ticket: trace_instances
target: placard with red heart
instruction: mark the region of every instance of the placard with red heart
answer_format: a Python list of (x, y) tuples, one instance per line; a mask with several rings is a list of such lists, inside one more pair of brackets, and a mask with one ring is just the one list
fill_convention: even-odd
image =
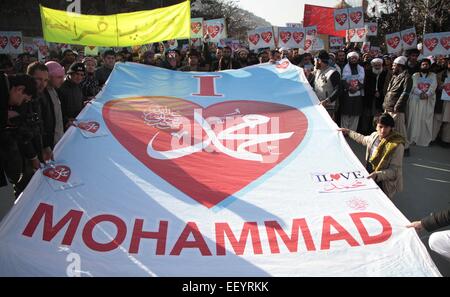
[(107, 136), (108, 134), (99, 122), (94, 120), (82, 119), (80, 119), (76, 121), (76, 127), (78, 127), (81, 134), (86, 138), (93, 138), (98, 137)]
[(6, 50), (7, 46), (8, 46), (9, 40), (7, 35), (0, 35), (0, 50)]
[(194, 38), (202, 38), (203, 36), (203, 18), (194, 18), (192, 19), (191, 20), (191, 39)]
[(349, 13), (349, 28), (360, 28), (364, 27), (364, 15), (363, 8), (361, 7), (353, 7), (355, 8), (350, 8), (348, 9)]
[(336, 31), (343, 30), (348, 30), (349, 28), (348, 13), (348, 9), (346, 8), (342, 9), (335, 9), (334, 12), (334, 21), (335, 29)]
[(427, 49), (431, 52), (435, 49), (438, 44), (438, 38), (427, 38), (426, 40), (425, 38), (424, 44)]
[(441, 100), (444, 100), (449, 101), (450, 99), (450, 77), (447, 77), (445, 81), (443, 86), (443, 90), (441, 98)]
[(268, 44), (269, 43), (273, 42), (272, 37), (273, 37), (273, 33), (271, 31), (261, 32), (261, 37), (264, 42)]
[(439, 33), (441, 34), (440, 39), (440, 43), (444, 49), (448, 52), (450, 49), (450, 32), (442, 32), (444, 33)]
[(387, 34), (386, 35), (386, 45), (388, 53), (397, 53), (401, 51), (402, 49), (402, 45), (400, 32), (395, 32), (397, 33)]
[(356, 34), (356, 29), (350, 29), (348, 30), (347, 31), (347, 42), (354, 42), (353, 39), (354, 41), (354, 37)]
[(420, 91), (426, 93), (429, 89), (431, 85), (429, 82), (419, 82), (417, 86)]
[(365, 27), (367, 32), (366, 35), (367, 36), (377, 36), (378, 26), (379, 25), (375, 22), (367, 22), (369, 23), (365, 23)]
[(248, 39), (252, 44), (257, 45), (260, 39), (260, 35), (257, 33), (253, 34), (252, 34), (248, 36)]
[(295, 31), (297, 32), (293, 32), (293, 39), (295, 42), (296, 43), (300, 45), (303, 40), (304, 40), (304, 36), (305, 36), (304, 32), (300, 31)]
[(310, 39), (306, 39), (305, 41), (304, 48), (304, 49), (307, 53), (310, 49), (311, 51), (311, 45), (312, 47), (313, 41)]
[(206, 20), (203, 22), (209, 37), (209, 41), (212, 42), (219, 42), (221, 38), (222, 39), (223, 39), (227, 38), (225, 30), (225, 21), (223, 18), (221, 19)]
[(291, 38), (291, 32), (285, 31), (279, 31), (279, 37), (281, 41), (285, 44), (287, 44)]
[(83, 184), (81, 180), (77, 174), (74, 174), (72, 170), (69, 165), (68, 165), (63, 162), (51, 162), (45, 166), (42, 170), (42, 174), (50, 186), (54, 191), (60, 191), (79, 186)]
[(400, 32), (401, 33), (402, 43), (402, 48), (405, 50), (415, 48), (417, 48), (417, 37), (415, 28), (413, 27), (414, 28), (407, 29)]
[[(158, 96), (148, 97), (123, 98), (107, 102), (103, 108), (103, 117), (107, 126), (113, 135), (124, 148), (156, 175), (189, 197), (209, 208), (214, 206), (252, 183), (282, 162), (302, 143), (308, 128), (308, 121), (305, 115), (298, 109), (282, 104), (258, 101), (242, 100), (220, 102), (204, 107), (190, 101), (179, 98)], [(270, 162), (253, 161), (231, 156), (212, 143), (202, 149), (193, 152), (187, 149), (209, 139), (211, 135), (206, 133), (194, 117), (198, 119), (199, 113), (201, 118), (210, 124), (216, 136), (227, 127), (235, 127), (243, 123), (246, 115), (262, 116), (267, 117), (272, 121), (278, 122), (278, 127), (275, 131), (270, 124), (263, 133), (286, 133), (290, 134), (289, 138), (279, 140), (277, 157)], [(172, 116), (171, 125), (158, 125), (154, 120), (160, 117), (142, 117), (148, 114), (149, 107)], [(168, 152), (173, 151), (173, 139), (186, 151), (192, 152), (178, 158), (167, 158)], [(263, 153), (264, 145), (258, 145), (252, 152), (263, 154), (263, 158), (270, 157), (270, 150)], [(234, 132), (239, 134), (260, 133), (253, 129), (244, 127)], [(149, 146), (154, 151), (164, 152), (164, 157), (152, 157), (149, 153)], [(227, 143), (223, 140), (221, 144), (232, 150), (236, 150), (237, 143)], [(218, 120), (233, 111), (234, 115), (227, 117), (227, 124), (221, 124)], [(152, 124), (146, 123), (143, 119), (148, 119)], [(236, 170), (236, 168), (245, 168), (245, 170)], [(181, 139), (179, 143), (174, 137)], [(179, 118), (176, 125), (175, 117)]]

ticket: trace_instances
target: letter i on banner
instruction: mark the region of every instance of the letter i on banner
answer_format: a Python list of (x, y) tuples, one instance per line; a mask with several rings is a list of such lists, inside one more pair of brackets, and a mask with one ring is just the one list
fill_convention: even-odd
[(335, 9), (334, 12), (334, 19), (335, 29), (336, 31), (343, 30), (348, 30), (349, 28), (349, 22), (348, 9), (346, 8), (342, 9)]

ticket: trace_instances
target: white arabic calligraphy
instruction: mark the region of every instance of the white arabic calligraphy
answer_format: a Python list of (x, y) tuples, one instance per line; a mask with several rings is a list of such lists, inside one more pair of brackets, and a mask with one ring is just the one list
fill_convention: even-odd
[[(201, 109), (194, 111), (194, 121), (198, 123), (206, 134), (207, 138), (203, 141), (190, 146), (172, 150), (164, 151), (158, 151), (154, 149), (153, 144), (159, 133), (158, 131), (149, 142), (147, 148), (147, 153), (150, 157), (161, 160), (174, 159), (193, 154), (201, 151), (212, 144), (221, 152), (231, 157), (243, 160), (263, 162), (263, 155), (251, 152), (246, 149), (250, 147), (259, 144), (290, 138), (295, 132), (267, 134), (235, 134), (238, 130), (248, 128), (254, 128), (260, 125), (268, 123), (271, 119), (270, 117), (254, 114), (250, 114), (242, 116), (243, 123), (238, 124), (223, 130), (216, 134), (212, 129), (208, 121), (203, 118), (201, 114)], [(235, 150), (228, 148), (221, 143), (222, 140), (245, 140)]]
[(156, 106), (150, 106), (149, 110), (144, 112), (144, 120), (147, 125), (155, 127), (161, 129), (177, 129), (180, 124), (180, 120), (181, 116), (173, 111), (166, 107)]

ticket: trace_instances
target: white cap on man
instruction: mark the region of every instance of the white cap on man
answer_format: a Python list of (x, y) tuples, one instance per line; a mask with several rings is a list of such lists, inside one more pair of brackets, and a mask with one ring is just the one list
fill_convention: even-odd
[(406, 65), (407, 61), (407, 58), (404, 56), (400, 56), (396, 58), (393, 63), (396, 64), (402, 65)]
[(350, 59), (352, 57), (357, 57), (355, 58), (359, 59), (359, 55), (358, 53), (353, 51), (353, 52), (348, 53), (347, 55), (347, 59)]
[(380, 58), (376, 58), (371, 61), (371, 65), (378, 64), (383, 64), (383, 60)]

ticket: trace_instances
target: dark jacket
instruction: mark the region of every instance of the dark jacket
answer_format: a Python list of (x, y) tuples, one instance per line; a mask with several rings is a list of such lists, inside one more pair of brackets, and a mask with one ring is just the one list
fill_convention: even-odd
[(74, 83), (67, 79), (62, 85), (58, 91), (61, 104), (61, 108), (63, 116), (63, 121), (65, 127), (69, 119), (75, 119), (83, 108), (83, 95), (82, 91), (81, 86)]
[(105, 84), (109, 77), (112, 71), (112, 69), (110, 69), (104, 66), (102, 66), (95, 71), (95, 79), (99, 82), (99, 86), (101, 87)]
[(377, 110), (382, 110), (382, 108), (384, 97), (384, 88), (385, 80), (387, 75), (387, 71), (382, 71), (379, 76), (378, 81), (378, 91), (380, 95), (377, 99), (375, 96), (376, 90), (376, 76), (371, 70), (366, 72), (364, 86), (365, 93), (364, 100), (364, 109), (369, 109), (370, 111), (373, 107)]
[(46, 89), (40, 98), (40, 102), (43, 125), (42, 138), (44, 148), (49, 147), (53, 149), (54, 145), (54, 141), (55, 123), (56, 122), (53, 103), (49, 93)]
[(388, 86), (383, 105), (384, 110), (391, 112), (399, 112), (404, 113), (406, 109), (406, 105), (412, 88), (412, 81), (411, 77), (405, 69), (403, 72), (397, 75), (393, 74)]
[(434, 213), (432, 213), (427, 217), (423, 218), (421, 221), (422, 225), (427, 231), (431, 232), (437, 229), (450, 225), (450, 207), (449, 209)]

